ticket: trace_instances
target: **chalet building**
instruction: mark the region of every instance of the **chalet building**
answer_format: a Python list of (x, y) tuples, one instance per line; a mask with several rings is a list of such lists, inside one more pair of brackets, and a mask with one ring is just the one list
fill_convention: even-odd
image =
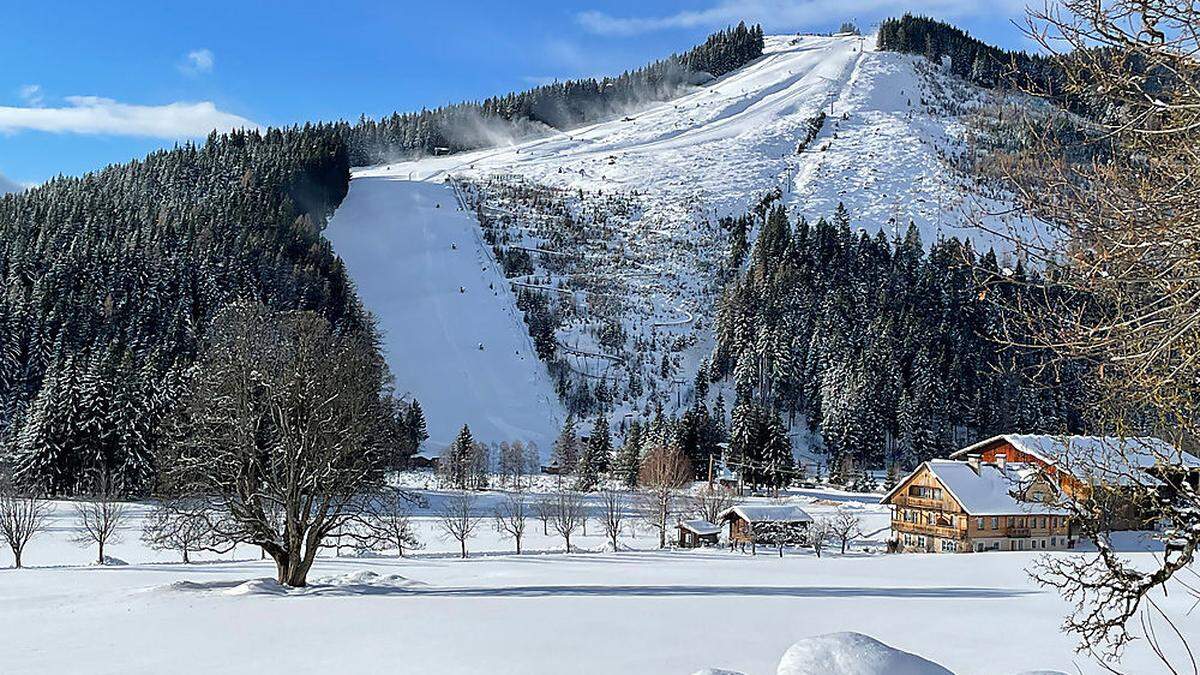
[(1070, 537), (1067, 511), (1048, 505), (1054, 489), (1037, 470), (1012, 464), (983, 462), (973, 454), (968, 461), (932, 460), (924, 463), (902, 481), (880, 501), (892, 507), (892, 537), (895, 548), (900, 551), (943, 553), (1036, 550), (1062, 550), (1074, 547), (1075, 541)]
[[(1194, 490), (1200, 481), (1200, 460), (1162, 440), (1150, 437), (1113, 437), (1005, 434), (993, 437), (953, 453), (950, 459), (965, 460), (977, 454), (982, 461), (999, 465), (1018, 464), (1035, 467), (1049, 480), (1063, 497), (1079, 502), (1095, 498), (1108, 518), (1107, 526), (1112, 530), (1151, 529), (1155, 524), (1148, 519), (1144, 507), (1148, 494), (1144, 486), (1154, 483), (1160, 466), (1164, 463), (1183, 468)], [(1159, 497), (1169, 497), (1170, 485), (1159, 483)]]
[(703, 546), (713, 546), (717, 545), (721, 527), (706, 520), (682, 520), (677, 524), (678, 534), (678, 547), (683, 548), (697, 548)]
[(783, 504), (741, 504), (726, 510), (718, 518), (719, 522), (729, 524), (728, 542), (731, 548), (749, 545), (754, 550), (761, 539), (755, 536), (755, 526), (762, 524), (787, 524), (807, 527), (812, 521), (811, 516), (798, 506)]

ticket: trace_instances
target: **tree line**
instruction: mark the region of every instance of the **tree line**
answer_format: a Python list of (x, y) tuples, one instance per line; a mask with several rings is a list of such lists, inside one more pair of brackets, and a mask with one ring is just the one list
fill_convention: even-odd
[(950, 72), (986, 89), (999, 87), (1048, 93), (1060, 89), (1061, 72), (1053, 60), (1041, 55), (1004, 50), (981, 41), (953, 25), (930, 18), (905, 13), (904, 17), (888, 19), (880, 23), (876, 43), (879, 50), (921, 55), (937, 64), (948, 57)]
[(745, 65), (762, 55), (763, 31), (760, 25), (747, 26), (744, 22), (710, 35), (702, 45), (614, 77), (577, 79), (543, 85), (525, 91), (487, 98), (481, 102), (466, 102), (408, 113), (395, 113), (378, 120), (362, 117), (355, 125), (339, 124), (338, 131), (346, 139), (354, 165), (366, 165), (414, 155), (472, 150), (495, 145), (499, 139), (515, 139), (555, 129), (564, 130), (631, 111), (648, 102), (671, 100), (688, 86), (702, 83), (709, 77), (719, 77)]

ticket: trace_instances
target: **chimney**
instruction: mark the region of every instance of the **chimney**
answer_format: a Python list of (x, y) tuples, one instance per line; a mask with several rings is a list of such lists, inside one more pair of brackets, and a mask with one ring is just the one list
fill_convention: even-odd
[(1004, 471), (1006, 467), (1006, 453), (996, 453), (995, 456), (995, 462), (994, 462), (998, 469)]
[(981, 471), (981, 454), (977, 453), (969, 453), (967, 456), (967, 465), (978, 475)]

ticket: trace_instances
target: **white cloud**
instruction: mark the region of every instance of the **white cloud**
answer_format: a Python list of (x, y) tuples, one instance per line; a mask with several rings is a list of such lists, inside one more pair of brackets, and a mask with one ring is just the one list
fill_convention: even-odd
[(212, 51), (208, 49), (197, 49), (189, 52), (185, 57), (185, 61), (179, 66), (181, 71), (186, 74), (193, 75), (206, 74), (212, 72), (215, 64), (215, 57)]
[(122, 103), (111, 99), (92, 96), (66, 97), (67, 107), (0, 107), (0, 133), (14, 133), (28, 130), (59, 133), (135, 136), (174, 139), (201, 137), (213, 130), (225, 131), (235, 128), (251, 128), (259, 125), (243, 117), (218, 110), (212, 102), (176, 102), (164, 105), (152, 106)]
[(19, 192), (25, 189), (22, 185), (15, 182), (0, 173), (0, 195), (2, 195), (13, 192)]
[(37, 84), (27, 84), (21, 86), (18, 90), (19, 97), (26, 103), (31, 106), (40, 106), (44, 99), (44, 95), (41, 86)]
[(690, 10), (660, 16), (616, 16), (598, 11), (587, 11), (576, 15), (577, 22), (591, 32), (604, 35), (627, 36), (668, 29), (689, 29), (718, 27), (744, 20), (762, 23), (768, 31), (786, 31), (839, 22), (844, 19), (855, 19), (862, 15), (900, 14), (906, 12), (928, 14), (941, 18), (951, 18), (982, 15), (1017, 16), (1024, 12), (1024, 0), (723, 0), (706, 8)]

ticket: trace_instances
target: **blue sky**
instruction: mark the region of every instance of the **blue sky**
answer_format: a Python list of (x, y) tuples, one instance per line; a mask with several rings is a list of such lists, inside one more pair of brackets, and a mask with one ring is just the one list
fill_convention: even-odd
[(742, 19), (762, 23), (769, 32), (828, 31), (849, 18), (864, 26), (908, 10), (952, 21), (981, 38), (1010, 48), (1027, 46), (1011, 21), (1022, 18), (1021, 4), (1015, 0), (699, 0), (571, 0), (411, 2), (216, 1), (202, 2), (59, 1), (52, 3), (15, 3), (3, 10), (5, 39), (0, 42), (0, 188), (7, 179), (28, 185), (60, 173), (77, 174), (203, 134), (205, 129), (253, 124), (268, 125), (385, 114), (525, 88), (545, 80), (616, 73), (691, 46), (713, 30)]

